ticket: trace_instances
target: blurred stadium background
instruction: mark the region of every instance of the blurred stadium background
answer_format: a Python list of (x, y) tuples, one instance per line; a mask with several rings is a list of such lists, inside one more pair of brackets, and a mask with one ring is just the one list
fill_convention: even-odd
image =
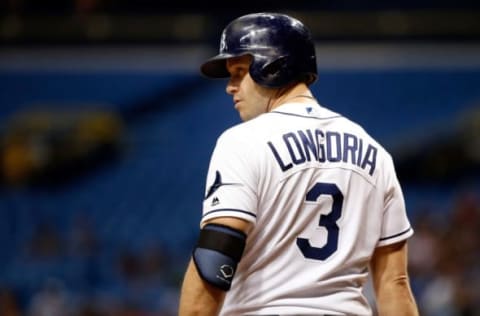
[(217, 136), (226, 128), (240, 121), (228, 96), (223, 93), (225, 81), (208, 81), (198, 74), (200, 61), (216, 52), (219, 34), (226, 22), (239, 15), (257, 11), (281, 11), (303, 19), (312, 30), (318, 49), (319, 78), (313, 89), (320, 103), (358, 121), (393, 154), (404, 190), (408, 211), (416, 232), (410, 243), (410, 270), (414, 292), (423, 316), (480, 315), (480, 3), (476, 1), (432, 1), (428, 0), (380, 1), (246, 1), (232, 3), (138, 1), (88, 0), (2, 0), (0, 8), (0, 316), (46, 316), (175, 315), (180, 284), (198, 229), (208, 160)]

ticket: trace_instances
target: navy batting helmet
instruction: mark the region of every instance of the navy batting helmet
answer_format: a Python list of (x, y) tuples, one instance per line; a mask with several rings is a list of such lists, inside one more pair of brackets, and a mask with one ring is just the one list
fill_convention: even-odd
[(205, 76), (213, 78), (225, 78), (231, 76), (226, 68), (226, 59), (249, 54), (254, 57), (249, 71), (252, 78), (256, 83), (268, 87), (281, 87), (295, 80), (305, 80), (309, 85), (317, 79), (317, 70), (315, 48), (310, 32), (301, 22), (285, 14), (271, 13), (255, 13), (242, 16), (229, 23), (224, 29), (221, 37), (219, 54), (205, 62), (201, 67), (201, 71)]

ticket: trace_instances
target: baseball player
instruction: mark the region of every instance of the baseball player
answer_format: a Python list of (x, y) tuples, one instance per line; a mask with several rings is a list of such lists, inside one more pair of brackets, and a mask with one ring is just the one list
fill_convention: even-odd
[(226, 26), (221, 37), (219, 54), (201, 65), (201, 73), (212, 78), (229, 78), (225, 91), (233, 97), (233, 103), (243, 122), (225, 131), (218, 139), (210, 161), (198, 240), (184, 278), (180, 298), (179, 315), (372, 315), (372, 309), (362, 291), (371, 272), (379, 315), (418, 315), (417, 308), (410, 288), (407, 270), (407, 239), (413, 232), (406, 214), (403, 196), (390, 154), (357, 124), (319, 104), (308, 87), (317, 77), (315, 49), (310, 32), (300, 21), (284, 14), (256, 13), (239, 17)]

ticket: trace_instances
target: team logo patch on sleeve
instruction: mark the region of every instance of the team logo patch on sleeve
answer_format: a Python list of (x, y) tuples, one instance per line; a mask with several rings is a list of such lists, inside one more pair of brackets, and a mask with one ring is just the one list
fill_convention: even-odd
[(215, 193), (221, 186), (230, 185), (242, 185), (239, 183), (226, 183), (222, 182), (222, 177), (219, 171), (217, 169), (214, 182), (210, 187), (205, 198), (205, 200), (207, 199)]

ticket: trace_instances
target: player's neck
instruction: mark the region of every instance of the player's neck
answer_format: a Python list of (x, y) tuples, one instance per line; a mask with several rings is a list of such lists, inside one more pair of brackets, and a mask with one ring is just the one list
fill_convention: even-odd
[(275, 100), (270, 108), (272, 110), (286, 103), (294, 102), (295, 103), (311, 103), (312, 101), (316, 102), (316, 100), (307, 86), (303, 84), (300, 84), (295, 86), (287, 92), (281, 95)]

